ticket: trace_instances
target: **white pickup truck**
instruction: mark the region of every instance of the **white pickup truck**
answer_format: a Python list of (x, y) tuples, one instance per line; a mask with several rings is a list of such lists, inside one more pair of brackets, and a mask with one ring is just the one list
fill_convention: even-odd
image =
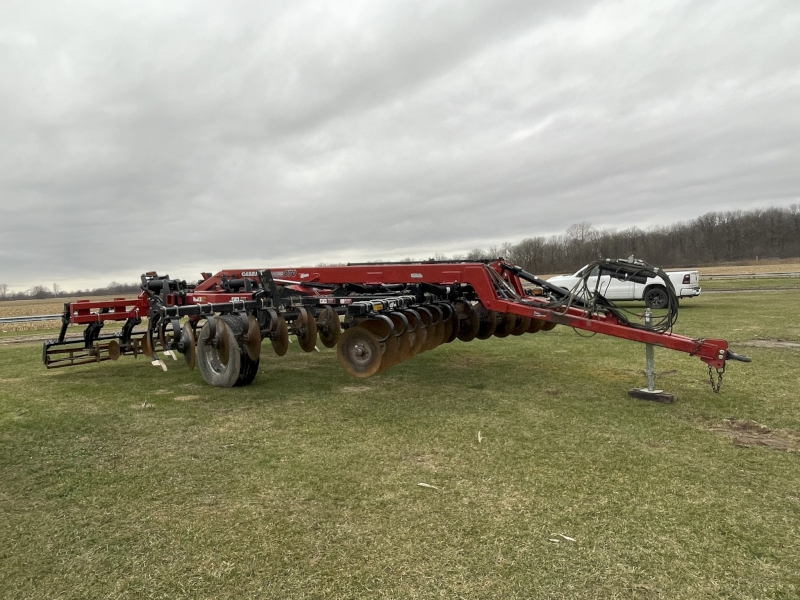
[[(659, 278), (648, 278), (644, 284), (631, 281), (623, 281), (606, 274), (602, 275), (598, 283), (599, 266), (594, 266), (586, 279), (586, 288), (593, 293), (595, 289), (608, 300), (643, 300), (649, 308), (666, 308), (668, 304), (668, 295), (663, 281)], [(677, 298), (681, 299), (698, 296), (701, 292), (698, 271), (665, 271), (673, 285)], [(548, 282), (571, 291), (585, 276), (587, 265), (572, 275), (557, 276), (549, 278)], [(581, 295), (581, 290), (574, 290), (577, 294)]]

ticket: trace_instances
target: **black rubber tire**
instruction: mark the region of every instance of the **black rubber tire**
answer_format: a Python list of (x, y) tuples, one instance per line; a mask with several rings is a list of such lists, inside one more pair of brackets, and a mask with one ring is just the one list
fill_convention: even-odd
[[(252, 383), (257, 375), (260, 361), (260, 357), (252, 359), (248, 353), (244, 345), (240, 344), (238, 347), (240, 354), (240, 366), (239, 375), (233, 387), (240, 387), (248, 385)], [(226, 315), (221, 317), (225, 322), (229, 330), (233, 331), (235, 336), (241, 339), (241, 334), (245, 333), (245, 326), (240, 317), (231, 315)], [(231, 352), (233, 355), (236, 347), (231, 347)]]
[(240, 375), (242, 365), (241, 360), (242, 353), (235, 337), (234, 324), (238, 319), (229, 320), (222, 316), (217, 318), (225, 321), (225, 333), (230, 350), (227, 362), (222, 362), (218, 349), (212, 346), (209, 339), (211, 335), (210, 325), (207, 321), (198, 335), (197, 346), (197, 358), (202, 376), (208, 384), (217, 387), (232, 387), (236, 385)]
[(242, 364), (239, 377), (233, 387), (239, 387), (248, 385), (252, 383), (257, 375), (260, 362), (260, 358), (254, 361), (245, 353), (242, 354)]
[(666, 290), (660, 286), (654, 286), (646, 289), (643, 298), (647, 307), (654, 309), (660, 309), (667, 308), (669, 304), (669, 297)]
[(210, 334), (210, 328), (207, 323), (198, 335), (197, 358), (204, 381), (216, 387), (239, 387), (251, 384), (258, 373), (260, 359), (254, 360), (250, 358), (245, 349), (237, 340), (244, 331), (244, 325), (240, 317), (231, 315), (216, 317), (224, 322), (229, 350), (228, 362), (223, 363), (218, 350), (206, 342)]

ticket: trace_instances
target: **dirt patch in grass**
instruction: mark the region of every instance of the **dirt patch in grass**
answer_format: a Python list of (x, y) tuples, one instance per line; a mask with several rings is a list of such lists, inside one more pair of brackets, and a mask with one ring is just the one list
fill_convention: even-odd
[(472, 369), (482, 367), (489, 363), (495, 362), (496, 359), (491, 357), (471, 355), (460, 355), (453, 358), (450, 364), (456, 368), (461, 368)]
[(372, 388), (368, 386), (345, 386), (342, 388), (342, 392), (347, 393), (362, 393), (370, 391)]
[(800, 342), (777, 339), (757, 339), (749, 341), (741, 342), (738, 345), (753, 347), (780, 349), (800, 349)]
[(734, 445), (747, 448), (758, 446), (786, 452), (800, 452), (800, 432), (789, 430), (774, 431), (762, 424), (749, 420), (731, 418), (723, 420), (721, 424), (711, 427), (712, 432), (730, 437)]
[(199, 398), (199, 396), (195, 395), (184, 395), (180, 396), (176, 396), (173, 400), (182, 402), (195, 400)]

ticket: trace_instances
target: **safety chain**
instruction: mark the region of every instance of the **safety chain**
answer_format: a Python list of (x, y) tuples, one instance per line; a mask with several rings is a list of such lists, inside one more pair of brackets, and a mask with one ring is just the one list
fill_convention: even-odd
[(715, 383), (713, 371), (711, 365), (708, 366), (709, 377), (712, 389), (715, 393), (719, 393), (722, 385), (723, 375), (725, 371), (725, 366), (716, 369), (717, 378)]

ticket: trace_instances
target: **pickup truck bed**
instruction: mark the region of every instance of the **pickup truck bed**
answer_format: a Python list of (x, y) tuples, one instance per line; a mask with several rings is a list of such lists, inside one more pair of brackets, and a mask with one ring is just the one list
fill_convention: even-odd
[[(623, 281), (607, 275), (600, 276), (598, 281), (599, 268), (595, 266), (586, 280), (586, 288), (591, 292), (596, 290), (608, 300), (643, 300), (649, 308), (666, 308), (668, 301), (668, 296), (663, 281), (658, 278), (648, 278), (644, 284), (631, 281)], [(669, 271), (665, 272), (672, 283), (678, 298), (690, 298), (700, 295), (699, 274), (695, 269), (690, 271)], [(587, 265), (572, 275), (557, 276), (549, 278), (548, 282), (571, 291), (584, 277)], [(580, 294), (581, 290), (575, 289), (575, 293)]]

